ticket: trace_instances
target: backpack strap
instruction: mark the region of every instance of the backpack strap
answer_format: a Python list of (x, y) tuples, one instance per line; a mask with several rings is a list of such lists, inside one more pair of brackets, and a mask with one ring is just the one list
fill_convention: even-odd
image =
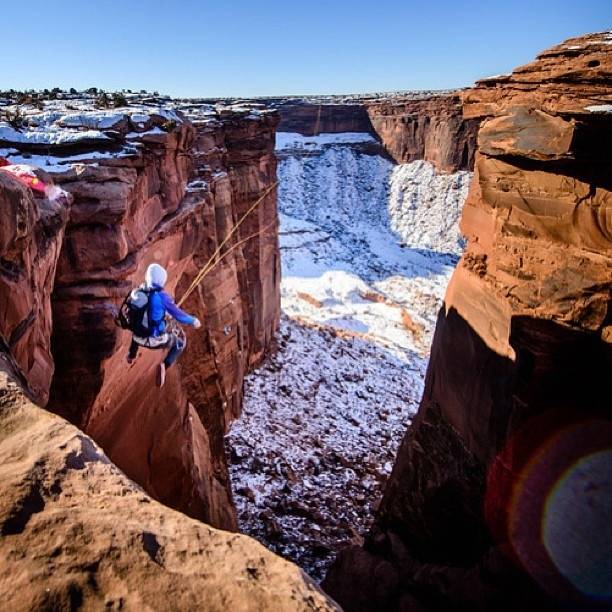
[(153, 331), (165, 320), (165, 312), (160, 319), (154, 319), (152, 316), (152, 301), (150, 298), (150, 296), (156, 293), (160, 293), (162, 290), (162, 288), (156, 287), (151, 287), (153, 288), (148, 288), (146, 292), (149, 297), (147, 307), (147, 321), (149, 330), (151, 335), (153, 335)]
[(125, 297), (114, 319), (115, 324), (119, 327), (123, 329), (130, 329), (129, 312), (129, 304), (131, 296), (131, 289)]

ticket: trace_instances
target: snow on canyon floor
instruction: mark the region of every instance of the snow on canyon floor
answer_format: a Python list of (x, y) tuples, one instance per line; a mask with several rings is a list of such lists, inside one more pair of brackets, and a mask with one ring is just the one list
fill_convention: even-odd
[(367, 134), (325, 134), (314, 138), (279, 132), (277, 139), (281, 249), (283, 274), (281, 289), (283, 314), (276, 353), (246, 379), (243, 414), (233, 425), (227, 439), (232, 481), (241, 530), (296, 563), (316, 579), (322, 579), (337, 551), (350, 543), (360, 542), (370, 523), (400, 443), (420, 400), (433, 328), (444, 292), (463, 244), (457, 224), (471, 174), (464, 172), (440, 176), (426, 161), (396, 166), (377, 153), (375, 140)]

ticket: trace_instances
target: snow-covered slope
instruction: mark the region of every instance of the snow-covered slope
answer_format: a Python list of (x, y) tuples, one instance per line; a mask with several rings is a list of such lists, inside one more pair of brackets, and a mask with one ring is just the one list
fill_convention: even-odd
[(371, 135), (350, 133), (306, 137), (294, 134), (280, 134), (277, 142), (283, 279), (281, 284), (283, 313), (278, 353), (247, 379), (243, 415), (233, 426), (228, 439), (231, 456), (233, 485), (242, 529), (297, 562), (316, 578), (321, 578), (337, 550), (365, 531), (406, 427), (419, 402), (431, 336), (444, 291), (462, 245), (457, 224), (470, 177), (468, 172), (440, 176), (426, 161), (395, 166), (374, 149)]
[(458, 222), (460, 217), (462, 205), (466, 197), (471, 173), (461, 171), (454, 174), (439, 174), (430, 162), (416, 161), (412, 163), (395, 166), (391, 172), (389, 183), (388, 210), (391, 229), (397, 233), (405, 245), (421, 249), (427, 249), (441, 253), (446, 252), (459, 255), (464, 247), (464, 241), (460, 234)]
[(279, 166), (279, 202), (281, 213), (281, 247), (283, 255), (283, 307), (288, 314), (363, 334), (400, 353), (406, 349), (427, 352), (437, 309), (434, 304), (441, 300), (452, 268), (462, 247), (458, 226), (458, 219), (469, 181), (469, 172), (439, 176), (430, 163), (419, 161), (397, 167), (380, 155), (365, 154), (351, 146), (321, 144), (316, 155), (311, 147), (307, 156), (294, 149), (292, 154), (282, 156)]

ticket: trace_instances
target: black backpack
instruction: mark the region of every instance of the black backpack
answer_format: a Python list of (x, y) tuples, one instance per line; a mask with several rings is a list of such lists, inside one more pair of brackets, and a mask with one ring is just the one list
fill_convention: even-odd
[(148, 324), (150, 318), (149, 313), (149, 294), (154, 291), (158, 291), (158, 289), (151, 289), (140, 287), (129, 292), (123, 302), (115, 319), (115, 323), (121, 328), (129, 330), (136, 336), (146, 338), (151, 335)]

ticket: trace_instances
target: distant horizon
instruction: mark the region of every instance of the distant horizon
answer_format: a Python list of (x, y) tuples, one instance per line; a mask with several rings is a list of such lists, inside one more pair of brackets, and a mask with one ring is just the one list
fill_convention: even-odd
[[(68, 88), (60, 88), (61, 93), (72, 95), (76, 94), (70, 94), (70, 89), (76, 89), (77, 94), (88, 94), (89, 90), (95, 88), (98, 92), (107, 94), (120, 93), (127, 95), (155, 96), (161, 98), (170, 98), (174, 100), (212, 100), (227, 99), (238, 100), (243, 99), (247, 100), (266, 99), (315, 98), (326, 98), (353, 97), (357, 98), (369, 96), (379, 96), (413, 94), (438, 94), (451, 93), (469, 89), (471, 85), (453, 88), (425, 89), (414, 89), (358, 92), (297, 94), (280, 94), (245, 96), (238, 95), (230, 96), (174, 96), (161, 90), (146, 91), (124, 88), (117, 90), (107, 89), (93, 85), (84, 89)], [(36, 89), (32, 88), (25, 89), (7, 88), (0, 86), (0, 92), (8, 92), (12, 90), (16, 93), (39, 94), (45, 91), (52, 92), (53, 88), (45, 87)]]
[(202, 0), (179, 0), (169, 8), (163, 0), (101, 0), (86, 7), (74, 0), (28, 0), (28, 13), (36, 18), (23, 21), (23, 6), (6, 2), (2, 9), (5, 24), (16, 24), (3, 32), (3, 67), (0, 76), (0, 89), (34, 90), (59, 88), (85, 90), (93, 86), (109, 91), (146, 89), (176, 98), (257, 98), (366, 95), (370, 94), (463, 89), (488, 76), (507, 72), (534, 59), (539, 52), (572, 37), (612, 28), (612, 4), (603, 0), (586, 0), (579, 4), (572, 0), (518, 0), (510, 5), (493, 5), (483, 0), (466, 0), (459, 5), (452, 0), (440, 0), (426, 6), (415, 0), (338, 0), (332, 3), (321, 0), (310, 0), (307, 4), (268, 0), (257, 5), (241, 0), (225, 3)]

